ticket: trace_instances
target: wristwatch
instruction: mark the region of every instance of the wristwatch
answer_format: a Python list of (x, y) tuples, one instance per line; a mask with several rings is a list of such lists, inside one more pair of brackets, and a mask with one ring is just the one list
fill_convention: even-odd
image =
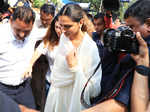
[(136, 72), (137, 72), (141, 75), (145, 76), (149, 76), (150, 74), (150, 68), (143, 65), (137, 65), (135, 68)]

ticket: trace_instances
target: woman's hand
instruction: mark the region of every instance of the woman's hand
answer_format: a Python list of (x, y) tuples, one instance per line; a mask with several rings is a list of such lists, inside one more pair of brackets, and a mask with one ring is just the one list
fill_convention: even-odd
[(69, 68), (75, 67), (77, 64), (77, 50), (76, 49), (72, 49), (74, 50), (70, 51), (66, 57), (66, 58)]
[(137, 54), (131, 54), (131, 55), (136, 62), (138, 66), (139, 65), (149, 66), (149, 53), (147, 45), (148, 44), (144, 41), (139, 32), (137, 32), (136, 35), (137, 39), (139, 43), (139, 53)]

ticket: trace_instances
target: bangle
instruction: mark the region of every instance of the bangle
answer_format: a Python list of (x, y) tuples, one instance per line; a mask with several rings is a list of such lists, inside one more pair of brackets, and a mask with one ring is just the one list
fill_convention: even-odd
[(137, 65), (135, 68), (136, 72), (137, 72), (141, 75), (145, 76), (149, 76), (150, 74), (150, 68), (143, 65)]

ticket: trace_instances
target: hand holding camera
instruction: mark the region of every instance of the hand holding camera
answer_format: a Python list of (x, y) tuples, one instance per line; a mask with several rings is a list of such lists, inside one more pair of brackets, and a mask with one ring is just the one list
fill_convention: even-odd
[(136, 61), (137, 65), (143, 65), (148, 67), (149, 65), (149, 53), (147, 43), (144, 41), (139, 32), (137, 32), (136, 35), (137, 39), (139, 43), (139, 53), (137, 54), (131, 54), (132, 58)]
[(110, 28), (105, 30), (104, 33), (104, 46), (107, 47), (110, 52), (114, 52), (121, 53), (119, 52), (128, 53), (138, 54), (139, 52), (139, 43), (134, 32), (127, 26), (120, 26), (120, 27), (116, 29), (112, 29)]

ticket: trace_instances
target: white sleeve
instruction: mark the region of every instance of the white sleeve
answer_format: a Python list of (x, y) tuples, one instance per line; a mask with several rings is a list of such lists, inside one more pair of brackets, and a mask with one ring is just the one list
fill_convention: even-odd
[[(101, 84), (100, 86), (101, 82), (102, 74), (101, 64), (100, 65), (96, 72), (95, 71), (99, 63), (101, 63), (101, 61), (99, 57), (98, 51), (97, 53), (95, 52), (94, 51), (92, 55), (93, 59), (91, 65), (89, 67), (88, 71), (87, 76), (90, 76), (88, 78), (92, 75), (93, 75), (88, 84), (86, 90), (85, 95), (87, 91), (88, 93), (89, 91), (90, 97), (94, 97), (98, 96), (98, 95), (101, 91)], [(93, 76), (94, 71), (95, 73)], [(97, 54), (97, 58), (96, 56)]]
[(36, 48), (38, 52), (44, 54), (42, 55), (46, 55), (46, 54), (48, 50), (48, 48), (44, 46), (44, 42), (42, 41), (38, 47)]
[[(91, 54), (92, 60), (90, 63), (87, 63), (88, 65), (87, 71), (88, 70), (85, 74), (82, 80), (86, 80), (87, 83), (87, 81), (90, 77), (92, 75), (93, 75), (92, 77), (88, 83), (88, 84), (85, 90), (84, 95), (84, 99), (88, 102), (86, 103), (90, 104), (90, 99), (91, 97), (95, 97), (99, 95), (101, 91), (101, 83), (102, 73), (101, 64), (95, 73), (94, 75), (93, 74), (95, 70), (100, 62), (101, 61), (98, 53), (98, 50), (97, 49)], [(85, 87), (85, 84), (84, 85)]]

